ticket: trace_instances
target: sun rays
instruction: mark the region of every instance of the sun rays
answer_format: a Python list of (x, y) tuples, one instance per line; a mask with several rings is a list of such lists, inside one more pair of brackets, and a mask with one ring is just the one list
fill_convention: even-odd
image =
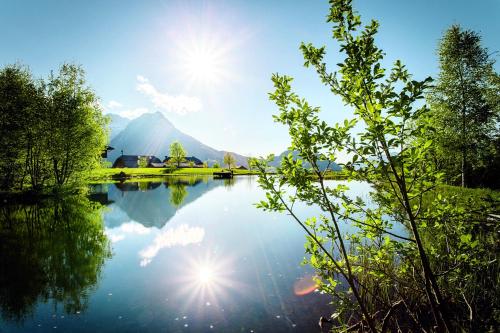
[(229, 56), (230, 50), (230, 46), (227, 42), (223, 42), (216, 34), (199, 34), (189, 36), (185, 39), (181, 39), (177, 42), (178, 48), (178, 58), (180, 73), (187, 81), (189, 86), (193, 86), (212, 87), (221, 84), (222, 82), (231, 78), (230, 61)]
[(198, 308), (198, 310), (212, 306), (221, 307), (222, 302), (229, 297), (232, 292), (242, 293), (247, 290), (246, 286), (235, 279), (234, 272), (234, 263), (231, 257), (226, 256), (223, 258), (212, 254), (199, 257), (194, 257), (186, 260), (184, 268), (177, 282), (179, 286), (178, 291), (179, 296), (184, 299), (184, 306), (186, 309), (191, 308)]

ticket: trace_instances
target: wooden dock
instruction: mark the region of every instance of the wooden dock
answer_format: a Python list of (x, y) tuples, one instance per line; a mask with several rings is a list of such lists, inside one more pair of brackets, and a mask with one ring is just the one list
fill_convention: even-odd
[(219, 172), (213, 172), (213, 176), (214, 178), (227, 179), (233, 178), (233, 172), (231, 171), (223, 171)]

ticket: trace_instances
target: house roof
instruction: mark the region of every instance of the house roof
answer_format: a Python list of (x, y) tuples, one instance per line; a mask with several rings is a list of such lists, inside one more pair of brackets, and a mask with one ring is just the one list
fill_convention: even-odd
[[(185, 161), (188, 162), (192, 162), (196, 165), (201, 165), (204, 163), (201, 160), (193, 156), (189, 156), (191, 157), (185, 157)], [(172, 158), (168, 156), (165, 156), (164, 162), (166, 163), (167, 162)]]
[(146, 157), (149, 166), (150, 165), (154, 163), (162, 163), (160, 159), (155, 156), (141, 155), (122, 155), (117, 158), (113, 164), (113, 167), (117, 167), (119, 165), (123, 165), (124, 167), (131, 168), (137, 168), (138, 166), (138, 161), (140, 157)]

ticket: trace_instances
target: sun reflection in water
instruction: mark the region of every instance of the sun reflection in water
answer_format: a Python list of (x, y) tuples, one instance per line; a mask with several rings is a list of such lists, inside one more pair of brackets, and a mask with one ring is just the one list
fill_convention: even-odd
[(214, 278), (214, 273), (211, 267), (206, 266), (202, 266), (199, 268), (198, 275), (198, 279), (200, 283), (205, 285), (206, 284), (212, 283)]
[(183, 302), (186, 309), (198, 308), (199, 311), (206, 311), (206, 309), (217, 307), (222, 307), (221, 303), (228, 299), (233, 292), (240, 293), (244, 292), (248, 287), (237, 280), (234, 269), (235, 263), (231, 257), (227, 256), (221, 257), (212, 253), (211, 255), (206, 255), (189, 259), (184, 262), (182, 272), (176, 282), (178, 286), (178, 293)]

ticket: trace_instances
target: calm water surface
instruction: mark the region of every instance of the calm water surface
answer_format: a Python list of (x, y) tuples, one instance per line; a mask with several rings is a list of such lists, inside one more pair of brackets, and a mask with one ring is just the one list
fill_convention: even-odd
[[(100, 185), (95, 187), (91, 199), (67, 199), (35, 206), (2, 207), (0, 286), (1, 332), (318, 332), (318, 317), (331, 313), (328, 296), (315, 292), (309, 267), (299, 265), (304, 256), (304, 235), (302, 230), (286, 216), (261, 212), (252, 205), (264, 197), (254, 177), (241, 177), (231, 181), (192, 177), (176, 177), (164, 181)], [(298, 207), (303, 216), (313, 213), (307, 207)], [(354, 191), (362, 195), (363, 187), (358, 184)]]

